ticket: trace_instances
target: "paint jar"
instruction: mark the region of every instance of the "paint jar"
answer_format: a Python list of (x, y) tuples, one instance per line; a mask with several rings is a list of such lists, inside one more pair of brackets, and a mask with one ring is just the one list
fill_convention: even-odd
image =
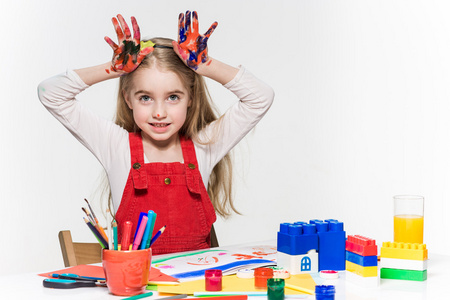
[(423, 244), (424, 211), (424, 197), (420, 196), (400, 195), (402, 196), (394, 196), (394, 242), (415, 243)]
[(267, 281), (269, 278), (273, 278), (273, 269), (267, 268), (256, 268), (254, 271), (254, 278), (255, 288), (266, 289), (267, 289)]
[(129, 296), (141, 294), (144, 292), (147, 285), (152, 255), (151, 248), (146, 249), (130, 251), (103, 250), (102, 255), (102, 262), (106, 280), (107, 287), (112, 294), (120, 296)]
[(283, 300), (284, 296), (285, 280), (280, 278), (269, 278), (267, 281), (267, 285), (268, 289), (267, 290), (268, 300)]
[(205, 270), (205, 290), (208, 291), (221, 291), (222, 289), (222, 271), (217, 269), (208, 269), (210, 270)]
[(335, 298), (335, 287), (332, 285), (317, 285), (316, 284), (315, 289), (316, 300), (334, 300)]

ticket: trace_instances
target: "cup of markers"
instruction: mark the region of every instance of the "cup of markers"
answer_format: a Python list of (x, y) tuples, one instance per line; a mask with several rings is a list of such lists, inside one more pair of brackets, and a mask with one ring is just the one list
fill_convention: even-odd
[(133, 226), (132, 222), (128, 221), (124, 222), (122, 229), (122, 239), (119, 245), (117, 230), (117, 224), (114, 220), (112, 223), (113, 235), (111, 238), (114, 242), (104, 247), (102, 253), (102, 262), (106, 280), (106, 284), (110, 292), (115, 295), (122, 296), (128, 296), (137, 295), (143, 293), (147, 285), (149, 273), (151, 265), (152, 251), (150, 247), (155, 241), (165, 230), (165, 226), (158, 231), (152, 238), (154, 223), (155, 225), (156, 214), (152, 210), (147, 213), (141, 213), (133, 241), (131, 243), (131, 231)]

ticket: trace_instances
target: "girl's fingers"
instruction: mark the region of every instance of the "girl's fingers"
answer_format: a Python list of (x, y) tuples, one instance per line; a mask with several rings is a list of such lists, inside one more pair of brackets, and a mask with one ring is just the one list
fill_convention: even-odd
[(124, 37), (121, 27), (120, 27), (118, 22), (116, 18), (112, 18), (112, 21), (118, 38), (119, 44), (124, 40)]
[(199, 32), (199, 30), (198, 15), (196, 11), (193, 11), (192, 14), (192, 21), (193, 33), (195, 34)]
[[(141, 57), (142, 55), (142, 59), (147, 55), (154, 51), (154, 47), (147, 47), (143, 49), (140, 52), (138, 57)], [(138, 58), (139, 64), (140, 62)]]
[(204, 36), (208, 39), (209, 39), (209, 38), (214, 31), (218, 24), (218, 22), (214, 22), (205, 34)]
[(140, 29), (135, 18), (135, 17), (132, 16), (131, 19), (133, 29), (134, 33), (134, 39), (136, 43), (140, 43)]
[(191, 31), (190, 24), (191, 26), (191, 12), (188, 10), (187, 12), (186, 10), (185, 26), (185, 31), (188, 33), (192, 32)]
[(153, 52), (154, 48), (153, 47), (150, 47), (146, 48), (141, 51), (140, 52), (137, 58), (137, 64), (136, 64), (137, 66), (141, 64), (142, 61), (146, 56), (147, 55), (152, 52)]
[(178, 42), (183, 43), (186, 39), (184, 24), (184, 14), (182, 13), (179, 14), (178, 23)]
[(114, 41), (108, 37), (106, 35), (104, 38), (105, 40), (111, 47), (114, 51), (118, 48), (118, 45), (114, 43)]
[(125, 35), (125, 39), (129, 40), (130, 38), (131, 40), (131, 33), (129, 28), (127, 24), (122, 15), (118, 14), (117, 17), (119, 21)]

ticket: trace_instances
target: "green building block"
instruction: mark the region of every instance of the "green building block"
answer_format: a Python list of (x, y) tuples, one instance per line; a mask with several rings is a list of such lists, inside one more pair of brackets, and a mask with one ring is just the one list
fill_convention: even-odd
[(422, 271), (408, 270), (395, 269), (385, 268), (381, 268), (380, 271), (380, 278), (385, 279), (393, 279), (406, 280), (419, 281), (423, 281), (427, 280), (427, 270)]

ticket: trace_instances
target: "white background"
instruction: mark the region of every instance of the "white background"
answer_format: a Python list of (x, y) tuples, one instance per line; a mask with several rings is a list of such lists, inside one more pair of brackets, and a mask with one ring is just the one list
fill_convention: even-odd
[[(313, 219), (335, 218), (344, 222), (347, 233), (367, 235), (380, 242), (392, 240), (393, 217), (392, 196), (396, 194), (420, 194), (425, 196), (425, 241), (431, 252), (445, 253), (449, 250), (450, 178), (450, 84), (450, 4), (446, 1), (260, 1), (110, 1), (30, 1), (16, 0), (0, 3), (2, 36), (0, 75), (1, 92), (0, 127), (1, 140), (0, 167), (0, 275), (27, 272), (50, 271), (64, 267), (57, 236), (59, 230), (70, 229), (75, 241), (96, 241), (82, 220), (83, 197), (91, 200), (99, 216), (102, 210), (98, 190), (101, 167), (94, 157), (53, 118), (38, 101), (36, 87), (42, 80), (71, 68), (80, 68), (105, 62), (110, 59), (112, 51), (102, 38), (106, 35), (116, 37), (110, 18), (120, 12), (127, 20), (133, 15), (138, 19), (143, 37), (164, 36), (176, 39), (178, 13), (188, 10), (198, 10), (201, 30), (205, 31), (216, 20), (220, 23), (209, 41), (210, 55), (234, 66), (241, 64), (274, 88), (276, 95), (274, 104), (264, 119), (235, 150), (235, 202), (242, 215), (216, 221), (215, 225), (221, 245), (275, 239), (280, 223)], [(86, 105), (106, 118), (112, 119), (116, 102), (117, 80), (93, 86), (78, 97)], [(223, 112), (236, 100), (232, 94), (215, 82), (208, 81), (212, 97)]]

